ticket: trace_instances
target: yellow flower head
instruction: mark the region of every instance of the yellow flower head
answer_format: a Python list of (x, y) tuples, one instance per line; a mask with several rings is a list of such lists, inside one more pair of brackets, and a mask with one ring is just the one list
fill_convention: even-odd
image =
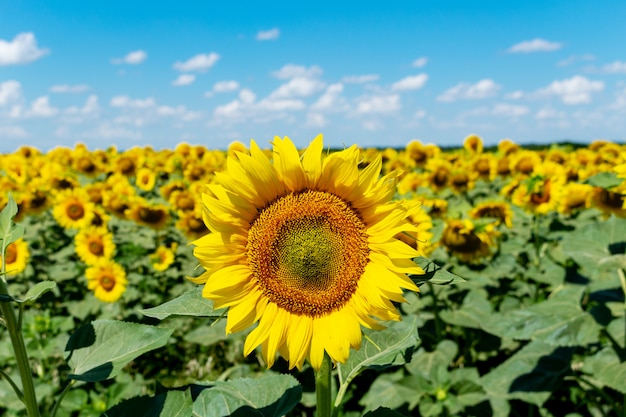
[(178, 245), (177, 243), (173, 243), (170, 247), (161, 245), (156, 249), (154, 253), (150, 255), (150, 260), (152, 265), (155, 270), (160, 271), (164, 271), (168, 269), (175, 259), (175, 255)]
[(374, 160), (363, 171), (359, 170), (360, 153), (356, 145), (323, 158), (323, 141), (320, 134), (301, 156), (289, 138), (274, 138), (272, 163), (253, 140), (248, 154), (238, 153), (236, 158), (228, 158), (226, 172), (216, 174), (216, 183), (207, 186), (208, 193), (203, 196), (205, 223), (212, 232), (194, 241), (194, 253), (206, 270), (200, 277), (190, 279), (197, 283), (204, 283), (203, 296), (213, 300), (215, 308), (228, 308), (226, 333), (241, 331), (257, 323), (244, 342), (244, 354), (249, 355), (258, 345), (268, 366), (273, 366), (276, 351), (289, 361), (289, 366), (301, 368), (306, 358), (315, 370), (320, 368), (325, 352), (336, 362), (346, 362), (351, 348), (359, 349), (362, 337), (361, 326), (380, 329), (379, 320), (399, 320), (400, 316), (393, 302), (403, 302), (403, 289), (419, 291), (407, 274), (422, 274), (423, 270), (411, 261), (419, 252), (394, 237), (399, 233), (417, 231), (406, 219), (411, 210), (410, 203), (391, 201), (396, 192), (396, 172), (379, 179), (382, 163), (381, 157)]
[(63, 190), (58, 193), (55, 199), (53, 210), (53, 215), (58, 223), (64, 228), (69, 229), (79, 229), (85, 227), (90, 224), (94, 216), (94, 204), (90, 201), (88, 192), (81, 188)]
[(85, 274), (88, 281), (88, 289), (92, 290), (96, 298), (102, 301), (111, 303), (117, 301), (125, 291), (127, 283), (125, 270), (120, 265), (109, 259), (101, 259), (94, 265), (86, 269)]
[(76, 252), (83, 262), (89, 265), (93, 265), (102, 259), (111, 259), (116, 246), (113, 241), (113, 235), (104, 228), (94, 226), (90, 226), (80, 230), (75, 237)]
[(30, 256), (30, 252), (28, 248), (28, 244), (21, 238), (7, 245), (4, 260), (0, 252), (0, 266), (2, 262), (4, 262), (7, 275), (14, 275), (24, 271), (28, 263)]
[(480, 228), (476, 227), (473, 222), (468, 219), (452, 219), (447, 221), (440, 242), (450, 253), (465, 262), (471, 263), (479, 261), (482, 258), (489, 257), (492, 253), (492, 248), (496, 246), (495, 238), (498, 234), (490, 223)]

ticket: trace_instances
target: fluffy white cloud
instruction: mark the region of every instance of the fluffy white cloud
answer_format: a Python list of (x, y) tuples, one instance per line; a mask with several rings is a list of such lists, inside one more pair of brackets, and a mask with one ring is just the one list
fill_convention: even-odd
[(142, 138), (142, 133), (136, 130), (132, 130), (119, 126), (115, 126), (108, 122), (104, 122), (91, 131), (85, 132), (82, 135), (83, 137), (91, 139), (126, 139), (137, 140)]
[(287, 79), (297, 77), (302, 77), (311, 78), (320, 76), (323, 72), (321, 68), (317, 66), (306, 67), (304, 66), (289, 64), (287, 64), (279, 70), (272, 73), (275, 78), (282, 79)]
[(269, 95), (271, 99), (278, 99), (298, 97), (308, 97), (320, 91), (325, 87), (325, 83), (315, 78), (299, 77), (293, 77), (288, 82), (281, 85)]
[(137, 99), (133, 100), (126, 96), (116, 96), (111, 99), (110, 105), (111, 107), (134, 108), (147, 108), (157, 106), (154, 98), (150, 97), (143, 99)]
[(305, 123), (307, 127), (321, 128), (326, 126), (327, 125), (327, 121), (324, 115), (319, 113), (310, 113), (308, 114), (307, 115), (307, 119)]
[(594, 56), (590, 54), (586, 54), (582, 55), (572, 55), (565, 59), (558, 62), (557, 65), (560, 66), (568, 66), (580, 61), (591, 61), (596, 60)]
[(536, 39), (521, 42), (511, 46), (508, 50), (509, 53), (522, 53), (541, 52), (545, 52), (554, 51), (562, 48), (562, 44), (558, 42), (552, 42), (539, 38), (534, 38)]
[(344, 87), (342, 83), (336, 83), (329, 86), (323, 94), (318, 98), (316, 102), (311, 105), (310, 109), (316, 111), (342, 111), (347, 110), (347, 104), (345, 100), (341, 97)]
[(156, 114), (160, 116), (174, 116), (179, 118), (184, 121), (189, 121), (198, 119), (202, 117), (202, 113), (198, 111), (193, 111), (189, 110), (184, 106), (181, 105), (176, 107), (166, 106), (160, 106), (156, 108)]
[(351, 76), (347, 76), (342, 78), (342, 82), (345, 83), (350, 83), (359, 84), (376, 81), (380, 78), (379, 75), (375, 74), (365, 74), (367, 75)]
[(238, 82), (233, 80), (229, 80), (227, 81), (223, 81), (215, 83), (213, 87), (213, 91), (221, 93), (222, 92), (227, 92), (236, 91), (240, 86)]
[(258, 102), (256, 106), (257, 109), (263, 111), (288, 111), (301, 110), (305, 108), (305, 104), (302, 100), (294, 99), (285, 99), (267, 98)]
[(244, 103), (249, 104), (253, 103), (256, 99), (256, 95), (251, 90), (247, 89), (242, 89), (239, 94), (239, 99)]
[(626, 73), (626, 62), (616, 61), (612, 62), (614, 63), (607, 64), (602, 67), (603, 72), (614, 74), (622, 73)]
[(147, 53), (142, 50), (137, 50), (128, 53), (122, 58), (115, 58), (110, 61), (114, 64), (123, 64), (123, 63), (132, 65), (136, 65), (141, 63), (147, 59)]
[(516, 90), (506, 95), (505, 98), (515, 100), (520, 99), (524, 97), (524, 92), (520, 90)]
[(194, 56), (186, 61), (182, 62), (178, 61), (174, 64), (174, 68), (179, 71), (184, 72), (188, 72), (195, 71), (202, 72), (206, 71), (215, 65), (220, 58), (220, 55), (214, 52), (207, 54), (198, 54)]
[(420, 68), (424, 67), (427, 63), (428, 62), (428, 58), (426, 57), (421, 57), (419, 58), (418, 58), (412, 62), (412, 66), (416, 68)]
[(278, 39), (280, 35), (280, 30), (277, 28), (272, 28), (272, 29), (264, 31), (259, 31), (256, 36), (256, 39), (261, 41)]
[(391, 87), (392, 91), (402, 91), (419, 89), (423, 87), (427, 81), (429, 77), (424, 72), (420, 74), (406, 77), (394, 83)]
[(545, 96), (559, 96), (564, 104), (573, 105), (578, 104), (582, 104), (590, 102), (592, 93), (598, 92), (604, 90), (604, 82), (591, 80), (583, 76), (578, 75), (568, 79), (553, 81), (551, 84), (540, 90), (535, 94), (540, 97)]
[(0, 137), (13, 138), (23, 138), (28, 136), (28, 134), (22, 127), (18, 126), (0, 126)]
[(83, 84), (79, 84), (77, 85), (55, 85), (51, 87), (50, 88), (50, 92), (57, 93), (82, 93), (87, 91), (91, 88), (87, 85)]
[(49, 49), (42, 49), (38, 48), (36, 39), (32, 32), (19, 33), (12, 41), (7, 41), (0, 39), (0, 66), (16, 65), (21, 64), (26, 64), (34, 61), (49, 53)]
[(33, 101), (30, 108), (26, 113), (25, 117), (53, 117), (60, 111), (56, 108), (50, 105), (48, 96), (42, 96)]
[(389, 113), (394, 112), (400, 109), (400, 98), (398, 94), (391, 94), (389, 95), (379, 95), (363, 97), (357, 99), (357, 103), (356, 112), (360, 114), (381, 113)]
[(68, 115), (88, 115), (95, 114), (99, 112), (100, 108), (98, 101), (98, 95), (90, 95), (87, 99), (84, 106), (79, 108), (74, 106), (65, 109), (64, 113)]
[(18, 81), (11, 80), (0, 83), (0, 106), (2, 106), (19, 101), (22, 96), (21, 89), (21, 85)]
[(554, 119), (561, 119), (566, 117), (565, 112), (561, 111), (559, 111), (551, 107), (547, 107), (541, 109), (535, 113), (534, 117), (537, 119), (541, 120)]
[(190, 85), (195, 81), (196, 77), (195, 75), (191, 74), (181, 74), (178, 78), (173, 81), (172, 84), (174, 86), (185, 86)]
[(495, 96), (502, 87), (490, 79), (483, 79), (474, 84), (460, 83), (453, 87), (452, 87), (437, 97), (437, 101), (448, 102), (452, 102), (461, 99), (481, 99)]

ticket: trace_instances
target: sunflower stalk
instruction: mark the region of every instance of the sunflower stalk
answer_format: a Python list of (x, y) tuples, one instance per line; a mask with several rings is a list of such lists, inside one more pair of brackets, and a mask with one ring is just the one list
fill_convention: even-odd
[[(15, 357), (20, 375), (23, 391), (23, 400), (29, 417), (40, 417), (31, 369), (20, 327), (21, 321), (17, 318), (13, 307), (9, 301), (1, 301), (0, 308), (6, 324), (15, 354)], [(0, 295), (8, 295), (8, 290), (7, 285), (4, 279), (0, 279)]]
[(325, 353), (320, 369), (315, 371), (315, 380), (317, 404), (316, 411), (316, 417), (331, 417), (332, 413), (331, 386), (331, 358)]

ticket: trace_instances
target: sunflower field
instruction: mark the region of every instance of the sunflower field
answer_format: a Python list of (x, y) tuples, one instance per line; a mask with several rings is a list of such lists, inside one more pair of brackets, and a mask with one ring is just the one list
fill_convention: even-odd
[[(225, 151), (182, 143), (172, 150), (144, 148), (90, 150), (81, 145), (42, 152), (28, 145), (0, 157), (0, 239), (2, 270), (0, 285), (0, 415), (7, 416), (365, 416), (515, 416), (626, 417), (626, 145), (597, 140), (588, 145), (522, 146), (504, 139), (495, 147), (485, 148), (480, 137), (471, 134), (458, 149), (412, 141), (401, 149), (324, 149), (320, 137), (305, 150), (296, 150), (289, 138), (273, 140), (273, 148), (235, 142)], [(322, 211), (332, 224), (332, 232), (319, 218)]]

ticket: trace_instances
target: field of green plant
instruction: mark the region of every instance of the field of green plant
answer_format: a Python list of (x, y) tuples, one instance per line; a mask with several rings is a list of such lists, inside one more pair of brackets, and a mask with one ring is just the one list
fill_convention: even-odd
[[(504, 139), (497, 147), (485, 149), (479, 137), (469, 136), (460, 149), (444, 149), (414, 141), (402, 149), (360, 149), (359, 171), (381, 160), (383, 176), (398, 170), (396, 199), (413, 205), (409, 220), (417, 230), (396, 235), (420, 254), (415, 260), (426, 273), (409, 275), (420, 291), (404, 293), (405, 302), (395, 302), (402, 320), (384, 322), (385, 330), (365, 329), (360, 349), (350, 351), (347, 361), (332, 365), (330, 395), (333, 416), (537, 416), (626, 417), (626, 146), (600, 140), (585, 146), (562, 144), (545, 147), (524, 147)], [(227, 166), (227, 159), (251, 152), (244, 144), (233, 143), (226, 152), (182, 143), (173, 150), (58, 148), (45, 153), (26, 146), (0, 159), (0, 243), (3, 255), (0, 288), (0, 416), (319, 416), (319, 372), (306, 361), (295, 367), (279, 356), (270, 368), (260, 348), (244, 356), (246, 338), (255, 326), (226, 335), (228, 309), (214, 309), (212, 300), (202, 297), (202, 286), (192, 282), (205, 271), (194, 254), (194, 240), (211, 233), (205, 224), (203, 194)], [(262, 151), (272, 158), (270, 146)]]

